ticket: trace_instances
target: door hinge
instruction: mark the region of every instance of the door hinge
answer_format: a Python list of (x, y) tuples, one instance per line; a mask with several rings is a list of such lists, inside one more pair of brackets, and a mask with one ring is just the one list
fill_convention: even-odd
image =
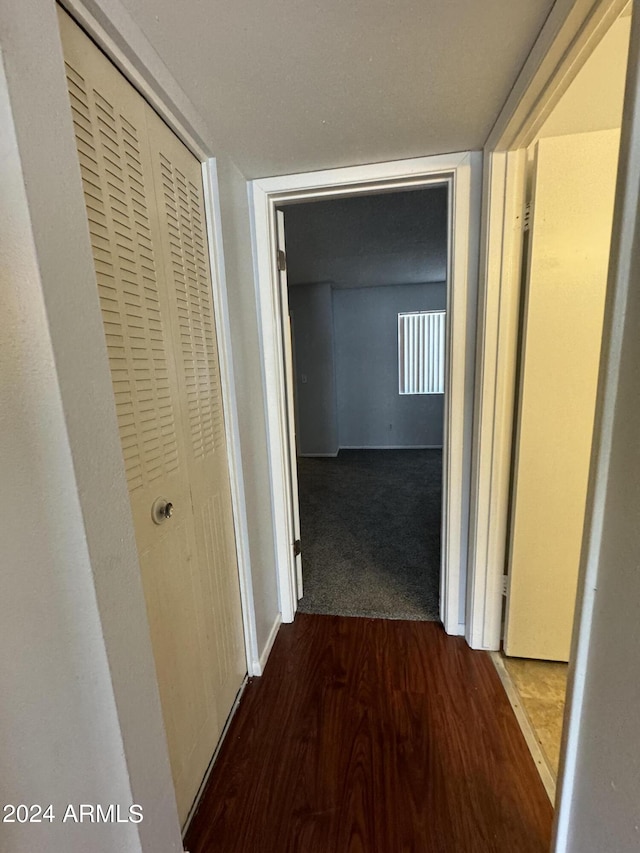
[(523, 231), (526, 232), (530, 231), (532, 212), (532, 201), (527, 201), (524, 206), (523, 221)]
[(301, 555), (301, 541), (302, 540), (298, 539), (294, 541), (293, 545), (294, 557), (297, 557)]
[(286, 271), (286, 255), (284, 251), (278, 248), (277, 253), (277, 267), (279, 271)]
[(508, 574), (507, 576), (506, 574), (502, 576), (502, 596), (507, 596), (508, 588)]

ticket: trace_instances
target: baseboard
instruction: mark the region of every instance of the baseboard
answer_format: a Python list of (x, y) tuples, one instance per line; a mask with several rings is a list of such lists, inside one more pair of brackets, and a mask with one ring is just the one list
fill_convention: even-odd
[(544, 788), (553, 806), (555, 802), (556, 788), (556, 778), (538, 741), (534, 729), (523, 705), (518, 691), (505, 665), (500, 652), (494, 651), (489, 653), (502, 683), (517, 720), (542, 781)]
[(339, 450), (338, 450), (333, 453), (298, 453), (297, 456), (301, 458), (334, 458), (338, 456)]
[(258, 660), (253, 660), (252, 673), (253, 676), (260, 676), (262, 675), (279, 629), (282, 622), (281, 614), (278, 613), (266, 642)]
[(434, 449), (443, 449), (443, 445), (368, 445), (366, 446), (341, 446), (339, 450), (411, 450)]

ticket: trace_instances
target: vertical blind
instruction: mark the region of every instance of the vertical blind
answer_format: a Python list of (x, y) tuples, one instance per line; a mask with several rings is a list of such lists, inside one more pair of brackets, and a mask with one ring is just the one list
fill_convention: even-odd
[(398, 313), (399, 390), (399, 394), (444, 394), (445, 323), (446, 311), (432, 311), (429, 312)]

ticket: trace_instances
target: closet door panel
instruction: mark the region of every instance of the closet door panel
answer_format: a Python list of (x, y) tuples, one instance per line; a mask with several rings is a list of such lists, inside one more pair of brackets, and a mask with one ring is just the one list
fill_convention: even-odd
[(146, 137), (145, 104), (69, 18), (64, 15), (65, 64), (98, 287), (125, 467), (137, 529), (148, 535), (153, 531), (148, 495), (160, 483), (184, 490), (184, 452), (180, 445), (176, 371), (171, 349), (172, 343), (159, 278), (157, 248), (150, 233), (151, 212), (156, 204)]
[(206, 687), (217, 712), (219, 726), (224, 724), (246, 671), (236, 553), (212, 287), (208, 255), (201, 165), (150, 109), (147, 113), (151, 157), (158, 194), (158, 222), (165, 274), (172, 303), (172, 324), (177, 371), (183, 397), (181, 404), (198, 551), (206, 568), (200, 577), (201, 637), (206, 646), (203, 653), (216, 664)]
[[(184, 822), (212, 756), (245, 672), (241, 613), (232, 591), (238, 587), (220, 387), (211, 302), (191, 290), (192, 266), (201, 291), (207, 274), (204, 211), (193, 204), (194, 193), (202, 200), (202, 183), (189, 186), (186, 203), (182, 183), (176, 186), (178, 240), (168, 229), (166, 187), (156, 175), (148, 135), (152, 127), (156, 147), (179, 151), (200, 167), (139, 95), (66, 13), (59, 11), (67, 78), (119, 429), (179, 815)], [(178, 252), (184, 255), (186, 289), (178, 295), (171, 260)], [(160, 497), (173, 504), (173, 514), (157, 523), (151, 509)], [(215, 469), (206, 461), (215, 455)]]

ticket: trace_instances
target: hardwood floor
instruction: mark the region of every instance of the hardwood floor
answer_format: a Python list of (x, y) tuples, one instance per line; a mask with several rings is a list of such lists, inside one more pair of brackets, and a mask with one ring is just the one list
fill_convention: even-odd
[(550, 843), (552, 809), (489, 655), (470, 650), (462, 638), (447, 637), (439, 624), (298, 614), (294, 625), (282, 625), (263, 677), (252, 681), (247, 687), (186, 838), (185, 848), (193, 853), (432, 853), (546, 853)]

